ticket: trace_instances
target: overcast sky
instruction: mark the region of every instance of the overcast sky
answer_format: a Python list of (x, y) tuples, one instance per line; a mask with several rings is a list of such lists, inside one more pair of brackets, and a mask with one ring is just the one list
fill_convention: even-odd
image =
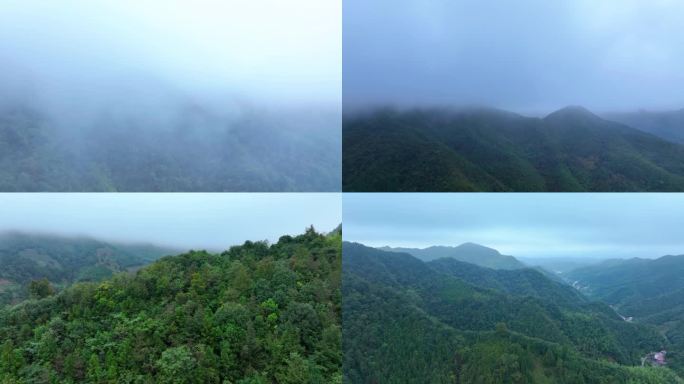
[(146, 194), (12, 194), (0, 194), (0, 231), (36, 232), (69, 235), (86, 235), (100, 239), (152, 243), (183, 248), (222, 250), (248, 240), (262, 240), (277, 241), (280, 236), (287, 234), (296, 235), (304, 232), (305, 228), (312, 225), (320, 231), (327, 232), (333, 230), (341, 221), (341, 203), (339, 193), (279, 193), (275, 194), (259, 193), (182, 194), (178, 193)]
[(465, 242), (473, 242), (492, 247), (505, 254), (523, 257), (607, 257), (616, 258), (643, 257), (652, 258), (670, 254), (684, 254), (684, 238), (681, 233), (684, 226), (684, 194), (637, 193), (633, 194), (554, 193), (550, 194), (484, 194), (480, 193), (452, 194), (405, 193), (399, 194), (376, 194), (345, 194), (343, 199), (344, 239), (374, 246), (426, 247), (433, 245), (455, 246)]
[(485, 105), (525, 112), (545, 112), (568, 105), (582, 105), (597, 112), (639, 109), (678, 109), (684, 107), (684, 27), (681, 17), (684, 13), (684, 2), (677, 0), (433, 0), (345, 0), (343, 25), (344, 45), (344, 106), (351, 109), (376, 104), (422, 105), (427, 104), (452, 105)]
[(142, 90), (157, 82), (169, 88), (192, 94), (239, 97), (255, 102), (282, 104), (293, 103), (340, 103), (341, 92), (341, 0), (144, 0), (71, 0), (55, 1), (33, 0), (1, 0), (0, 5), (0, 80), (6, 93), (30, 93), (29, 98), (74, 97), (84, 101), (105, 89), (143, 82)]

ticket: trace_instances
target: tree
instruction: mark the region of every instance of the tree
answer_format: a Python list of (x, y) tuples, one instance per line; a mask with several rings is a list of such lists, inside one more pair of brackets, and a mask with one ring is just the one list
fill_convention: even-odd
[(195, 382), (195, 375), (194, 371), (197, 365), (196, 360), (187, 346), (180, 346), (167, 349), (162, 353), (161, 357), (155, 364), (161, 373), (158, 378), (160, 383), (178, 384)]
[(47, 278), (43, 278), (39, 280), (34, 280), (29, 283), (29, 293), (31, 298), (36, 299), (42, 299), (52, 295), (56, 292)]

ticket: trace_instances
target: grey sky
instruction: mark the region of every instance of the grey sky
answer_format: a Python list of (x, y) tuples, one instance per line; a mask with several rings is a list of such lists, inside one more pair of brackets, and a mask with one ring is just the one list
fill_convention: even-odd
[(486, 105), (525, 112), (545, 112), (568, 105), (582, 105), (597, 112), (639, 109), (667, 109), (684, 107), (684, 27), (680, 17), (684, 12), (684, 2), (675, 0), (431, 0), (345, 0), (344, 5), (343, 35), (344, 63), (344, 106), (351, 109), (375, 104), (422, 105)]
[(100, 1), (80, 0), (49, 1), (37, 0), (3, 0), (0, 4), (0, 79), (6, 94), (28, 93), (28, 97), (42, 97), (51, 100), (66, 96), (90, 103), (89, 97), (101, 97), (100, 91), (120, 87), (131, 92), (130, 83), (145, 82), (141, 87), (134, 88), (136, 97), (155, 81), (197, 97), (237, 97), (255, 102), (281, 104), (313, 103), (338, 105), (341, 95), (341, 1), (293, 0), (285, 2), (278, 0), (104, 0)]
[(684, 238), (681, 233), (684, 226), (684, 194), (607, 194), (582, 193), (578, 194), (427, 194), (345, 194), (343, 200), (344, 240), (360, 242), (370, 246), (426, 247), (432, 245), (456, 245), (466, 242), (474, 242), (498, 249), (501, 253), (525, 257), (657, 257), (669, 254), (684, 254)]
[(184, 248), (223, 250), (232, 245), (240, 244), (247, 240), (263, 240), (276, 241), (281, 235), (302, 233), (311, 224), (320, 231), (331, 231), (341, 222), (341, 204), (340, 193), (252, 193), (188, 194), (172, 193), (150, 194), (0, 194), (0, 231), (12, 230), (70, 235), (88, 235), (99, 239), (153, 243)]

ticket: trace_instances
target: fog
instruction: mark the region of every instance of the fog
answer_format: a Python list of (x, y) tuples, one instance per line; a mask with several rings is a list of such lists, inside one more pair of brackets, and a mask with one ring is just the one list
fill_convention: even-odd
[(504, 254), (532, 258), (566, 257), (579, 258), (627, 258), (636, 257), (653, 258), (671, 254), (684, 254), (684, 240), (680, 234), (684, 224), (684, 194), (599, 193), (505, 194), (433, 194), (427, 193), (377, 194), (347, 194), (343, 197), (344, 239), (372, 246), (413, 247), (421, 248), (436, 245), (454, 246), (466, 242), (473, 242), (494, 248)]
[[(164, 153), (137, 160), (136, 167), (149, 180), (163, 172), (146, 168), (163, 163), (167, 169), (180, 167), (158, 157), (171, 157), (185, 164), (205, 155), (186, 173), (202, 179), (178, 184), (177, 179), (189, 179), (189, 175), (163, 175), (164, 182), (144, 186), (114, 180), (114, 190), (242, 191), (301, 190), (339, 190), (340, 122), (341, 96), (341, 2), (335, 1), (298, 0), (283, 2), (276, 0), (201, 0), (197, 1), (69, 0), (54, 2), (35, 0), (6, 0), (0, 4), (0, 151), (4, 141), (11, 149), (28, 140), (30, 155), (42, 156), (48, 150), (38, 149), (31, 130), (37, 125), (50, 144), (52, 160), (70, 170), (92, 164), (99, 169), (86, 178), (87, 171), (79, 170), (78, 178), (98, 179), (101, 174), (118, 176), (111, 158), (130, 158), (136, 156), (111, 147), (130, 147), (133, 153)], [(9, 176), (0, 175), (0, 190), (105, 190), (110, 187), (87, 180), (65, 186), (49, 180), (69, 177), (37, 175), (35, 170), (18, 169)], [(283, 173), (287, 186), (264, 185), (268, 172)], [(188, 159), (177, 159), (186, 147), (199, 152)], [(20, 173), (31, 175), (31, 184), (18, 186)], [(304, 168), (304, 176), (272, 168)], [(210, 178), (223, 178), (225, 185), (209, 185)], [(313, 153), (318, 146), (328, 155), (323, 159)], [(216, 159), (227, 152), (241, 159)], [(112, 135), (125, 135), (125, 140), (112, 140)], [(20, 133), (2, 134), (7, 128)], [(260, 147), (253, 143), (270, 141)], [(97, 159), (99, 153), (109, 160)]]
[(339, 1), (294, 0), (286, 3), (276, 0), (236, 0), (162, 1), (106, 0), (102, 1), (70, 0), (51, 2), (36, 0), (5, 0), (0, 5), (0, 46), (3, 80), (14, 79), (15, 86), (46, 98), (75, 97), (72, 103), (91, 102), (91, 97), (107, 94), (110, 88), (143, 78), (168, 84), (190, 94), (213, 95), (238, 95), (243, 98), (279, 104), (296, 103), (329, 103), (333, 105), (339, 101), (341, 61), (341, 5)]
[(531, 114), (543, 114), (568, 105), (581, 105), (595, 112), (647, 109), (679, 109), (684, 107), (684, 50), (684, 25), (681, 21), (684, 3), (676, 0), (562, 0), (556, 1), (534, 0), (436, 0), (432, 1), (410, 0), (344, 1), (343, 42), (344, 56), (344, 111), (386, 104), (400, 106), (462, 106), (485, 105)]
[(323, 232), (332, 231), (341, 221), (340, 195), (333, 193), (295, 193), (265, 194), (261, 193), (183, 194), (62, 194), (0, 194), (0, 232), (12, 231), (69, 236), (86, 236), (107, 241), (147, 243), (184, 249), (206, 249), (219, 251), (248, 240), (256, 241), (261, 240), (277, 241), (280, 236), (301, 234), (310, 225)]

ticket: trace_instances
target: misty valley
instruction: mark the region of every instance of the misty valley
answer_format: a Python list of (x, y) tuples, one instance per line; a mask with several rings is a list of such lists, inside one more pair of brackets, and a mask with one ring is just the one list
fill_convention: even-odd
[(182, 250), (143, 244), (112, 243), (93, 239), (7, 232), (0, 237), (0, 383), (265, 383), (341, 383), (341, 227), (329, 233), (320, 233), (310, 227), (297, 236), (284, 235), (271, 245), (265, 241), (248, 241), (218, 253), (199, 250)]
[(684, 110), (665, 112), (643, 112), (597, 115), (581, 107), (567, 107), (541, 118), (524, 116), (506, 111), (487, 108), (426, 108), (404, 109), (380, 108), (346, 112), (343, 121), (343, 190), (353, 192), (375, 191), (398, 192), (473, 191), (565, 191), (684, 191)]
[(115, 101), (108, 107), (66, 111), (21, 104), (3, 104), (0, 108), (0, 191), (62, 191), (142, 191), (146, 192), (167, 191), (340, 191), (341, 143), (338, 112), (306, 108), (260, 108), (227, 103), (224, 110), (209, 107), (200, 103), (142, 90), (144, 96), (133, 94), (128, 102)]
[(684, 256), (666, 256), (654, 259), (540, 259), (541, 266), (532, 258), (522, 261), (481, 245), (466, 243), (456, 247), (435, 246), (426, 248), (371, 248), (358, 243), (343, 242), (343, 325), (344, 377), (350, 383), (523, 383), (684, 383)]

